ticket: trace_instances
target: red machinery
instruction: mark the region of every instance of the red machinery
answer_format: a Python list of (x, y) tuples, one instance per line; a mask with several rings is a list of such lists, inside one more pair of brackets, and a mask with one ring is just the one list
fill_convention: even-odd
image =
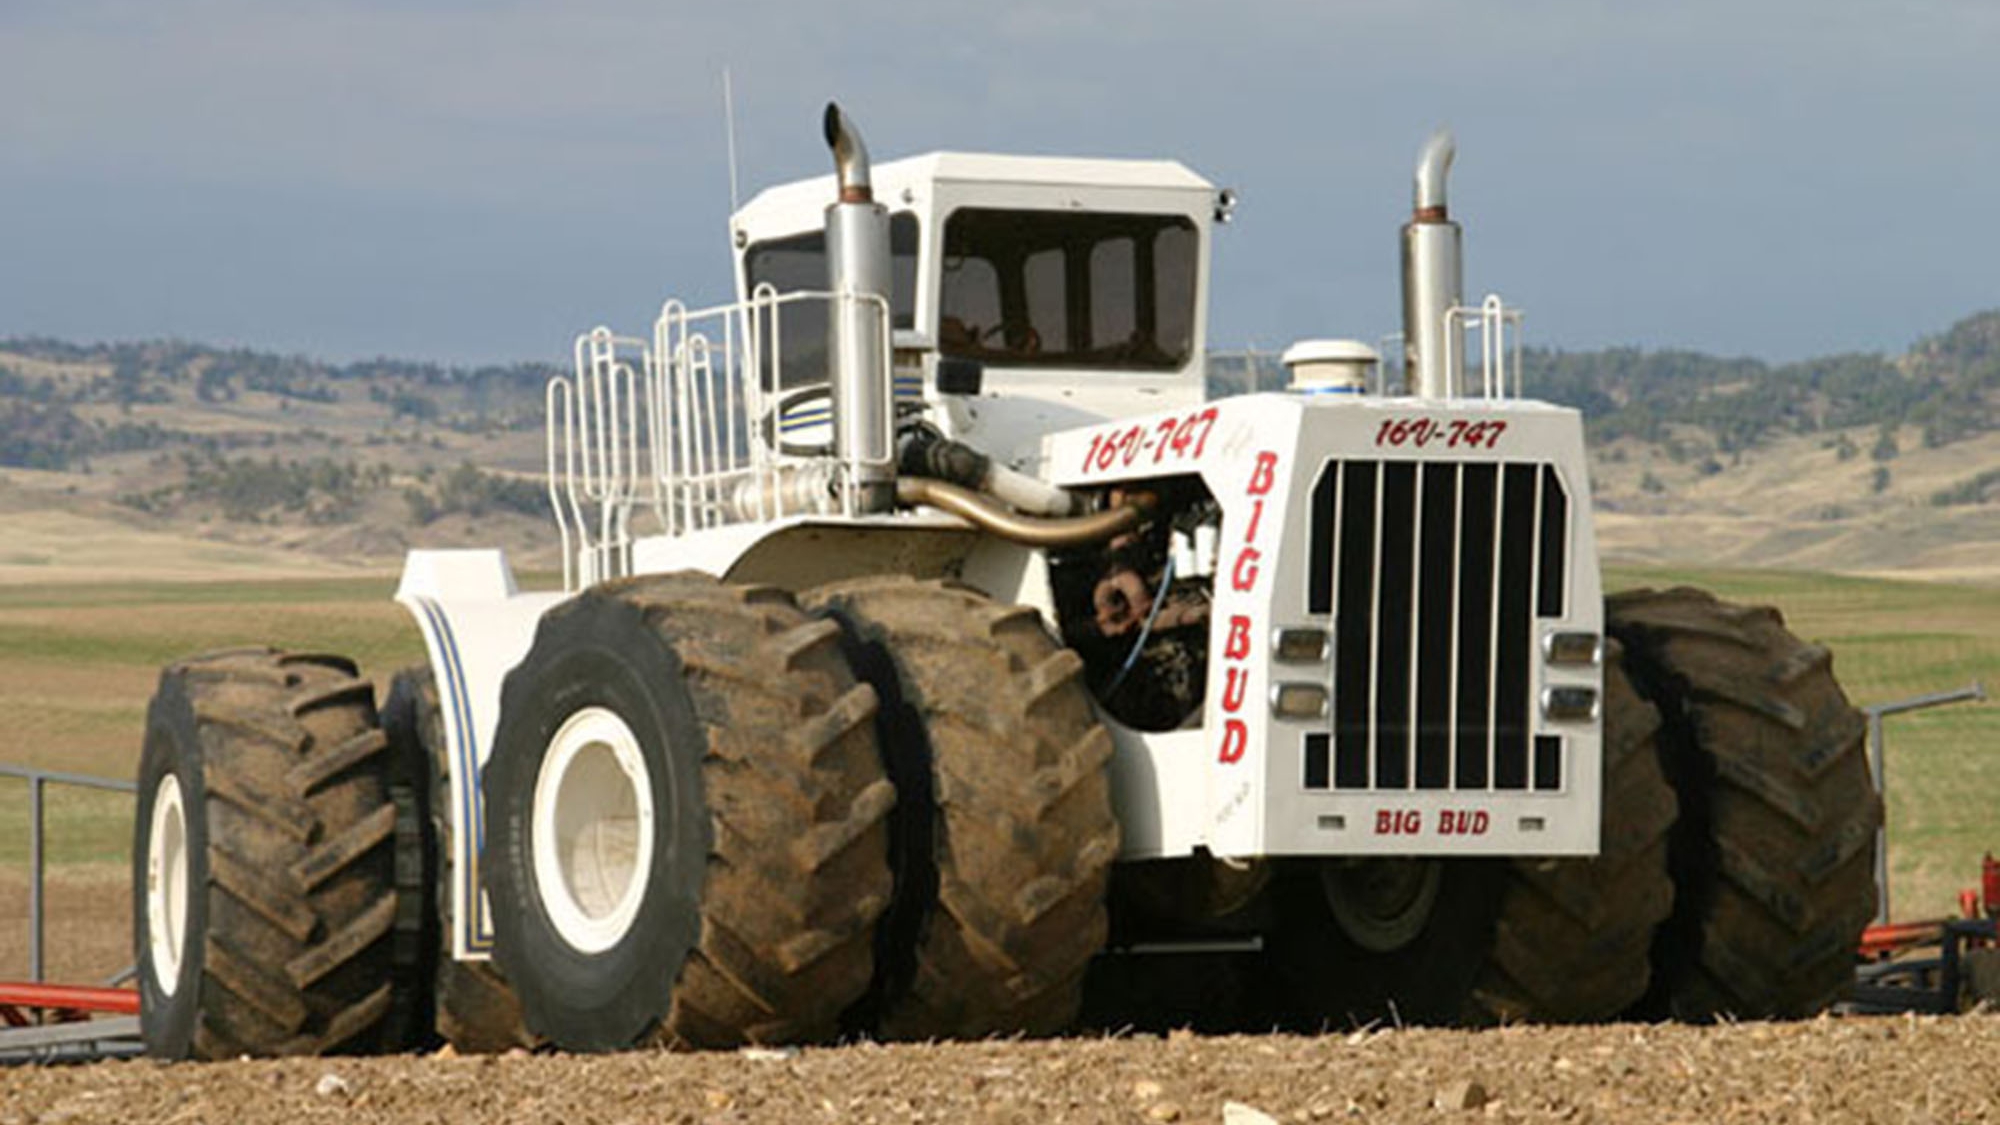
[(1900, 923), (1881, 922), (1867, 928), (1862, 936), (1854, 993), (1845, 1009), (1859, 1013), (1918, 1011), (1944, 1013), (1958, 1010), (1965, 983), (1966, 952), (2000, 945), (2000, 864), (1990, 852), (1983, 859), (1980, 888), (1963, 890), (1959, 895), (1960, 917)]

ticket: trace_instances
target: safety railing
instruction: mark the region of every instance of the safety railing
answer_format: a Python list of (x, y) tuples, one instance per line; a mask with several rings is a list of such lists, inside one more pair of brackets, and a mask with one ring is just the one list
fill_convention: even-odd
[[(650, 511), (664, 534), (675, 535), (741, 522), (770, 520), (801, 512), (852, 511), (852, 498), (841, 484), (856, 471), (833, 454), (831, 439), (807, 452), (786, 444), (784, 431), (792, 414), (825, 422), (830, 436), (834, 419), (830, 376), (786, 387), (781, 374), (801, 365), (788, 361), (782, 325), (786, 308), (809, 303), (825, 305), (827, 318), (841, 316), (847, 302), (862, 302), (883, 343), (876, 354), (891, 355), (889, 304), (878, 296), (807, 292), (779, 293), (765, 284), (749, 300), (692, 311), (676, 299), (664, 303), (650, 340), (621, 337), (600, 326), (576, 339), (573, 373), (551, 379), (547, 389), (546, 486), (557, 518), (567, 590), (630, 573), (634, 508)], [(889, 371), (880, 372), (882, 410), (893, 410)]]
[(566, 589), (576, 589), (626, 572), (629, 568), (630, 515), (636, 482), (640, 404), (631, 352), (637, 348), (642, 368), (650, 362), (641, 341), (616, 336), (601, 326), (576, 340), (574, 375), (553, 377), (546, 388), (547, 448), (547, 488), (558, 525)]
[(1522, 396), (1522, 326), (1525, 314), (1520, 310), (1508, 308), (1497, 294), (1488, 294), (1479, 306), (1455, 306), (1445, 312), (1446, 363), (1453, 376), (1453, 384), (1469, 393), (1464, 373), (1465, 353), (1464, 336), (1476, 328), (1480, 336), (1481, 376), (1481, 396), (1488, 400)]

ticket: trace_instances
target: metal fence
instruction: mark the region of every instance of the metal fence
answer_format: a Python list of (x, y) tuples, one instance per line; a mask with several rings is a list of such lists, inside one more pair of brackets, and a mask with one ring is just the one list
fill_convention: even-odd
[[(38, 983), (44, 980), (45, 970), (44, 947), (45, 913), (45, 792), (50, 783), (103, 791), (136, 793), (135, 782), (103, 777), (0, 763), (0, 777), (12, 777), (26, 781), (29, 791), (30, 881), (29, 885), (30, 969), (31, 980)], [(132, 972), (129, 968), (112, 980), (122, 980)]]

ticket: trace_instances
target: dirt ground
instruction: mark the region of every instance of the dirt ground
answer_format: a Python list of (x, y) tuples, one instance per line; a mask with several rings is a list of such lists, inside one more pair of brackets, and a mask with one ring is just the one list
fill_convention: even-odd
[(405, 1058), (164, 1065), (144, 1061), (0, 1071), (0, 1125), (73, 1123), (386, 1122), (716, 1123), (755, 1122), (1229, 1123), (1300, 1122), (1956, 1122), (2000, 1120), (2000, 1091), (1989, 1065), (2000, 1053), (2000, 1015), (1826, 1019), (1788, 1025), (1618, 1026), (1583, 1029), (1512, 1028), (1483, 1032), (1374, 1030), (1317, 1037), (1127, 1037), (1031, 1042), (878, 1046), (684, 1055), (653, 1052), (599, 1057)]

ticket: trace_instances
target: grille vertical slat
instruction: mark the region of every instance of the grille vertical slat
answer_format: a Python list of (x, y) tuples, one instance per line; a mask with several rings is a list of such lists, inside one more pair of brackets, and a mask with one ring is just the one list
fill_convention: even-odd
[(1539, 539), (1535, 523), (1539, 474), (1533, 465), (1511, 464), (1504, 469), (1503, 506), (1499, 526), (1499, 558), (1494, 656), (1495, 660), (1493, 712), (1494, 764), (1493, 785), (1500, 790), (1526, 789), (1529, 769), (1528, 731), (1533, 643), (1531, 613), (1536, 590), (1534, 552)]
[(1537, 617), (1561, 616), (1567, 592), (1568, 497), (1552, 465), (1356, 460), (1328, 462), (1312, 490), (1307, 607), (1333, 622), (1332, 729), (1303, 745), (1302, 779), (1309, 790), (1558, 790), (1564, 783), (1563, 739), (1534, 731), (1532, 691)]
[(1540, 541), (1538, 554), (1539, 568), (1537, 579), (1537, 612), (1540, 617), (1560, 617), (1564, 611), (1567, 571), (1568, 513), (1567, 496), (1553, 467), (1545, 465), (1542, 469), (1542, 507), (1539, 518)]
[(1378, 465), (1372, 462), (1350, 462), (1342, 470), (1338, 487), (1336, 569), (1334, 701), (1335, 725), (1335, 784), (1342, 789), (1370, 787), (1372, 628), (1373, 615), (1377, 479)]
[(1375, 640), (1375, 716), (1376, 788), (1399, 789), (1410, 787), (1410, 662), (1413, 645), (1412, 615), (1415, 535), (1416, 463), (1404, 461), (1384, 463), (1380, 474), (1379, 534)]
[(1456, 463), (1436, 463), (1425, 466), (1421, 498), (1420, 594), (1418, 598), (1416, 787), (1439, 790), (1450, 785), (1451, 766), (1452, 702), (1451, 686), (1454, 592), (1457, 576), (1458, 549), (1457, 504), (1460, 468)]
[(1464, 466), (1460, 512), (1460, 570), (1458, 590), (1454, 748), (1455, 762), (1454, 789), (1484, 789), (1489, 782), (1489, 707), (1492, 631), (1492, 585), (1494, 577), (1494, 507), (1497, 496), (1497, 467), (1488, 463)]

